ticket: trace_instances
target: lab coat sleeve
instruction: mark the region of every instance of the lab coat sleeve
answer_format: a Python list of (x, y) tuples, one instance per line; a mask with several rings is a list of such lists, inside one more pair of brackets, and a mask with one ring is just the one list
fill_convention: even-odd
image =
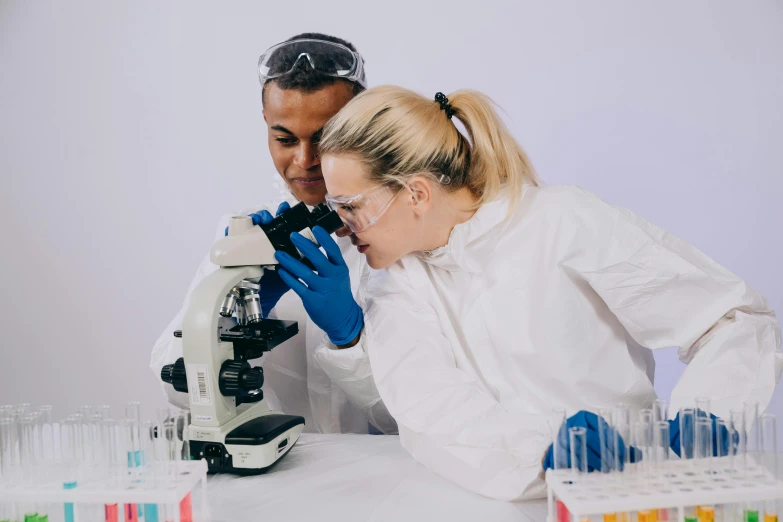
[[(183, 356), (182, 339), (174, 337), (174, 331), (181, 330), (185, 311), (188, 305), (191, 294), (197, 285), (208, 275), (219, 268), (211, 262), (209, 252), (207, 254), (197, 269), (196, 274), (189, 287), (182, 307), (158, 339), (153, 348), (150, 361), (150, 367), (156, 378), (160, 383), (170, 403), (179, 408), (185, 409), (189, 408), (189, 401), (188, 394), (174, 390), (172, 385), (160, 380), (160, 373), (164, 365), (173, 363), (179, 358)], [(215, 236), (215, 241), (223, 237), (231, 216), (240, 214), (228, 214), (221, 217)], [(261, 208), (269, 209), (271, 204)]]
[(442, 333), (436, 313), (409, 285), (396, 284), (401, 278), (388, 276), (388, 272), (380, 271), (368, 286), (368, 306), (365, 313), (366, 325), (362, 340), (363, 348), (369, 353), (373, 374), (380, 394), (399, 427), (401, 444), (416, 460), (434, 472), (475, 493), (501, 500), (539, 498), (546, 493), (542, 475), (542, 459), (550, 443), (549, 426), (550, 418), (545, 415), (512, 413), (503, 408), (493, 395), (472, 376), (457, 367), (449, 341)]
[(691, 405), (696, 396), (710, 397), (712, 413), (727, 418), (730, 409), (740, 408), (744, 401), (758, 401), (762, 410), (767, 406), (783, 369), (783, 357), (780, 350), (781, 331), (773, 311), (763, 297), (746, 283), (687, 243), (623, 209), (611, 207), (592, 195), (580, 203), (573, 202), (569, 218), (574, 220), (580, 245), (592, 244), (592, 248), (579, 248), (563, 265), (575, 270), (600, 296), (633, 338), (641, 345), (653, 349), (678, 346), (679, 358), (688, 365), (672, 393), (670, 410), (672, 418), (681, 407)]
[(353, 347), (340, 349), (330, 342), (326, 335), (321, 343), (314, 352), (315, 362), (344, 393), (353, 404), (366, 415), (370, 423), (385, 434), (398, 434), (398, 429), (396, 422), (389, 412), (380, 396), (373, 378), (369, 359), (362, 340)]

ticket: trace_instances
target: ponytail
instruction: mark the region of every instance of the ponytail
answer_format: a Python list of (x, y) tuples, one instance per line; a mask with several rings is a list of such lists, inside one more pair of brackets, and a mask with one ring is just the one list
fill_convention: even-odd
[(479, 92), (470, 90), (460, 90), (447, 97), (455, 117), (463, 123), (471, 142), (469, 167), (466, 184), (479, 199), (478, 205), (482, 205), (496, 198), (503, 182), (508, 186), (512, 205), (520, 200), (524, 185), (538, 186), (536, 174), (525, 152), (509, 131), (495, 110), (495, 104), (485, 95)]
[[(443, 189), (452, 191), (466, 186), (477, 198), (476, 208), (496, 198), (503, 184), (509, 188), (510, 211), (520, 199), (525, 185), (538, 185), (535, 173), (526, 155), (495, 111), (493, 102), (484, 94), (469, 90), (456, 91), (445, 101), (435, 101), (399, 87), (382, 86), (370, 89), (358, 95), (327, 123), (319, 146), (321, 154), (352, 154), (358, 156), (367, 166), (370, 178), (380, 182), (389, 181), (405, 182), (416, 174), (429, 173), (439, 180), (446, 176), (449, 180)], [(467, 132), (467, 138), (459, 132), (450, 115), (462, 122)]]

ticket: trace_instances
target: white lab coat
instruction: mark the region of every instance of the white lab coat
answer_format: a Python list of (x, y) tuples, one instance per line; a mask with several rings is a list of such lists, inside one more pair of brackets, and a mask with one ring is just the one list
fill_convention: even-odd
[(565, 408), (570, 415), (581, 409), (597, 410), (623, 401), (637, 409), (649, 406), (656, 396), (653, 386), (651, 349), (678, 346), (680, 359), (689, 364), (670, 397), (672, 414), (698, 396), (711, 397), (713, 412), (722, 418), (747, 399), (766, 407), (783, 370), (780, 327), (763, 296), (693, 247), (624, 209), (609, 206), (595, 196), (575, 187), (527, 188), (517, 209), (506, 220), (508, 205), (504, 196), (480, 208), (472, 219), (454, 228), (447, 245), (428, 254), (409, 255), (385, 270), (373, 271), (368, 282), (365, 314), (366, 328), (360, 343), (347, 351), (321, 346), (314, 357), (337, 380), (343, 370), (370, 365), (380, 396), (398, 423), (402, 445), (423, 465), (468, 489), (489, 497), (508, 500), (543, 496), (542, 458), (552, 439), (548, 423), (553, 408)]
[[(280, 300), (270, 314), (270, 318), (299, 321), (299, 333), (250, 364), (263, 366), (265, 379), (264, 394), (270, 408), (306, 418), (304, 431), (326, 433), (368, 433), (368, 420), (383, 433), (396, 433), (396, 425), (377, 394), (373, 397), (361, 396), (360, 403), (352, 403), (344, 392), (314, 363), (312, 355), (316, 347), (328, 341), (323, 331), (311, 322), (299, 298), (293, 291), (289, 291)], [(175, 338), (173, 332), (181, 328), (184, 314), (193, 290), (202, 279), (219, 268), (211, 262), (208, 253), (200, 266), (189, 288), (182, 308), (156, 342), (152, 352), (150, 366), (158, 379), (163, 366), (174, 362), (183, 355), (181, 339)], [(350, 242), (350, 238), (336, 238), (349, 269), (353, 294), (359, 298), (361, 275), (369, 269), (364, 258)], [(274, 204), (266, 204), (221, 217), (216, 234), (216, 240), (222, 237), (232, 215), (246, 215), (265, 208), (274, 215), (280, 202), (286, 200), (293, 206), (297, 202), (288, 191), (281, 192), (280, 200)], [(180, 408), (189, 408), (188, 394), (173, 390), (172, 386), (160, 381), (170, 402)], [(362, 381), (372, 380), (371, 375), (361, 374)]]

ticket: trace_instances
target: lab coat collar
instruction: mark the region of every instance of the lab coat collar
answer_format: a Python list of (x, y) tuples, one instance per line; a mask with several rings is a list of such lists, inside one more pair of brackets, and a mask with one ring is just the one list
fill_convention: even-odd
[(509, 190), (504, 186), (494, 200), (481, 206), (469, 220), (455, 226), (450, 234), (447, 244), (432, 251), (420, 252), (415, 254), (428, 264), (450, 271), (458, 271), (465, 270), (472, 273), (477, 273), (482, 271), (487, 255), (493, 251), (499, 237), (499, 233), (493, 230), (507, 218), (509, 203)]

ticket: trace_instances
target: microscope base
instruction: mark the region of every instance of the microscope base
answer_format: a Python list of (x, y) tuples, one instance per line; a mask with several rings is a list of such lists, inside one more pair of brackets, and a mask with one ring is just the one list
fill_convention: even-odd
[(241, 423), (231, 422), (221, 427), (199, 427), (191, 425), (191, 436), (190, 447), (191, 459), (206, 459), (209, 473), (223, 472), (244, 475), (263, 474), (288, 452), (298, 440), (304, 426), (304, 418), (267, 410), (261, 414), (249, 419), (243, 418)]

